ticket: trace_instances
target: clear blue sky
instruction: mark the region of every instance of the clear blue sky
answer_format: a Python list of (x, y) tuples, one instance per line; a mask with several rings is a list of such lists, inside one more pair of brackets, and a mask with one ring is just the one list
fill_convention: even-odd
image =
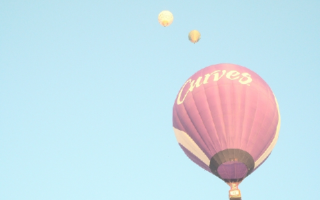
[[(1, 0), (0, 5), (0, 200), (99, 200), (148, 199), (157, 200), (198, 199), (227, 200), (229, 187), (219, 179), (200, 168), (187, 158), (177, 143), (172, 128), (172, 108), (176, 95), (186, 79), (203, 67), (220, 63), (232, 63), (244, 66), (258, 73), (269, 85), (278, 99), (282, 120), (279, 140), (273, 152), (266, 162), (240, 185), (243, 200), (270, 199), (310, 199), (319, 197), (318, 190), (320, 159), (320, 104), (320, 0), (293, 1), (285, 0), (256, 1), (238, 0), (210, 1), (146, 1), (15, 1)], [(161, 27), (156, 16), (163, 10), (170, 10), (176, 19), (168, 28)], [(194, 45), (187, 40), (188, 32), (194, 29), (200, 30), (202, 37), (200, 42)]]

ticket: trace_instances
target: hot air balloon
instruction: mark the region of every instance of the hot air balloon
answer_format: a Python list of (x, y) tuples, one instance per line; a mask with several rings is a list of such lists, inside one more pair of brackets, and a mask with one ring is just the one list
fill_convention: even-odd
[(277, 141), (280, 128), (280, 114), (276, 98), (267, 83), (258, 75), (254, 72), (244, 67), (233, 64), (217, 64), (202, 69), (189, 78), (183, 85), (177, 95), (173, 108), (173, 127), (176, 138), (180, 146), (186, 155), (195, 163), (202, 168), (226, 182), (230, 187), (229, 196), (230, 200), (241, 200), (241, 194), (238, 186), (244, 179), (258, 168), (269, 156)]
[(188, 36), (189, 40), (193, 43), (195, 43), (199, 41), (201, 36), (200, 32), (196, 30), (192, 30), (192, 32), (191, 30)]
[(166, 10), (161, 12), (160, 13), (158, 16), (158, 20), (161, 25), (165, 27), (170, 25), (173, 21), (174, 17), (173, 19), (173, 14), (169, 11)]

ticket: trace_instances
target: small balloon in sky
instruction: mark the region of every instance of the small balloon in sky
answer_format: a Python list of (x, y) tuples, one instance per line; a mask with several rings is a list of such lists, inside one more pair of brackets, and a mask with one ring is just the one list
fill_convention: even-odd
[(174, 17), (173, 19), (173, 14), (169, 11), (166, 10), (161, 12), (160, 13), (158, 16), (158, 20), (161, 25), (165, 27), (170, 25), (173, 21)]
[(192, 30), (191, 32), (190, 30), (189, 36), (188, 34), (189, 40), (193, 43), (195, 43), (199, 41), (201, 36), (200, 32), (196, 30)]

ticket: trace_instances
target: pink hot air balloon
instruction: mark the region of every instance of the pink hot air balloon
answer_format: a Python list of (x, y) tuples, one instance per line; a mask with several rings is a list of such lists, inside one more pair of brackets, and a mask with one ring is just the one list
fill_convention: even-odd
[(241, 194), (238, 186), (242, 180), (259, 167), (269, 156), (277, 141), (280, 127), (280, 116), (277, 102), (273, 93), (265, 81), (258, 75), (252, 71), (242, 66), (231, 64), (219, 64), (210, 66), (200, 70), (188, 79), (183, 85), (178, 94), (173, 107), (173, 126), (176, 138), (180, 146), (188, 157), (202, 168), (215, 175), (227, 183), (231, 188), (229, 192), (229, 198), (233, 200), (241, 199)]

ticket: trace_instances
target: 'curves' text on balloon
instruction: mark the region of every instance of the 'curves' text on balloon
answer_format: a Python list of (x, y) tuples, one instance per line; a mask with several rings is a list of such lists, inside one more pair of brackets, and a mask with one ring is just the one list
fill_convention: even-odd
[[(183, 103), (184, 100), (190, 91), (191, 93), (195, 87), (199, 87), (202, 84), (207, 84), (209, 80), (209, 79), (213, 74), (213, 81), (217, 81), (220, 80), (225, 74), (225, 77), (231, 80), (235, 80), (239, 79), (239, 83), (241, 84), (245, 84), (249, 86), (252, 81), (251, 75), (248, 73), (241, 73), (235, 70), (231, 70), (227, 72), (226, 70), (216, 70), (211, 73), (205, 74), (203, 81), (204, 82), (201, 82), (203, 77), (201, 76), (198, 77), (196, 81), (191, 79), (187, 80), (179, 92), (177, 100), (177, 104), (179, 105)], [(185, 94), (184, 95), (182, 99), (181, 100), (182, 93), (184, 89), (189, 82), (189, 88)]]

